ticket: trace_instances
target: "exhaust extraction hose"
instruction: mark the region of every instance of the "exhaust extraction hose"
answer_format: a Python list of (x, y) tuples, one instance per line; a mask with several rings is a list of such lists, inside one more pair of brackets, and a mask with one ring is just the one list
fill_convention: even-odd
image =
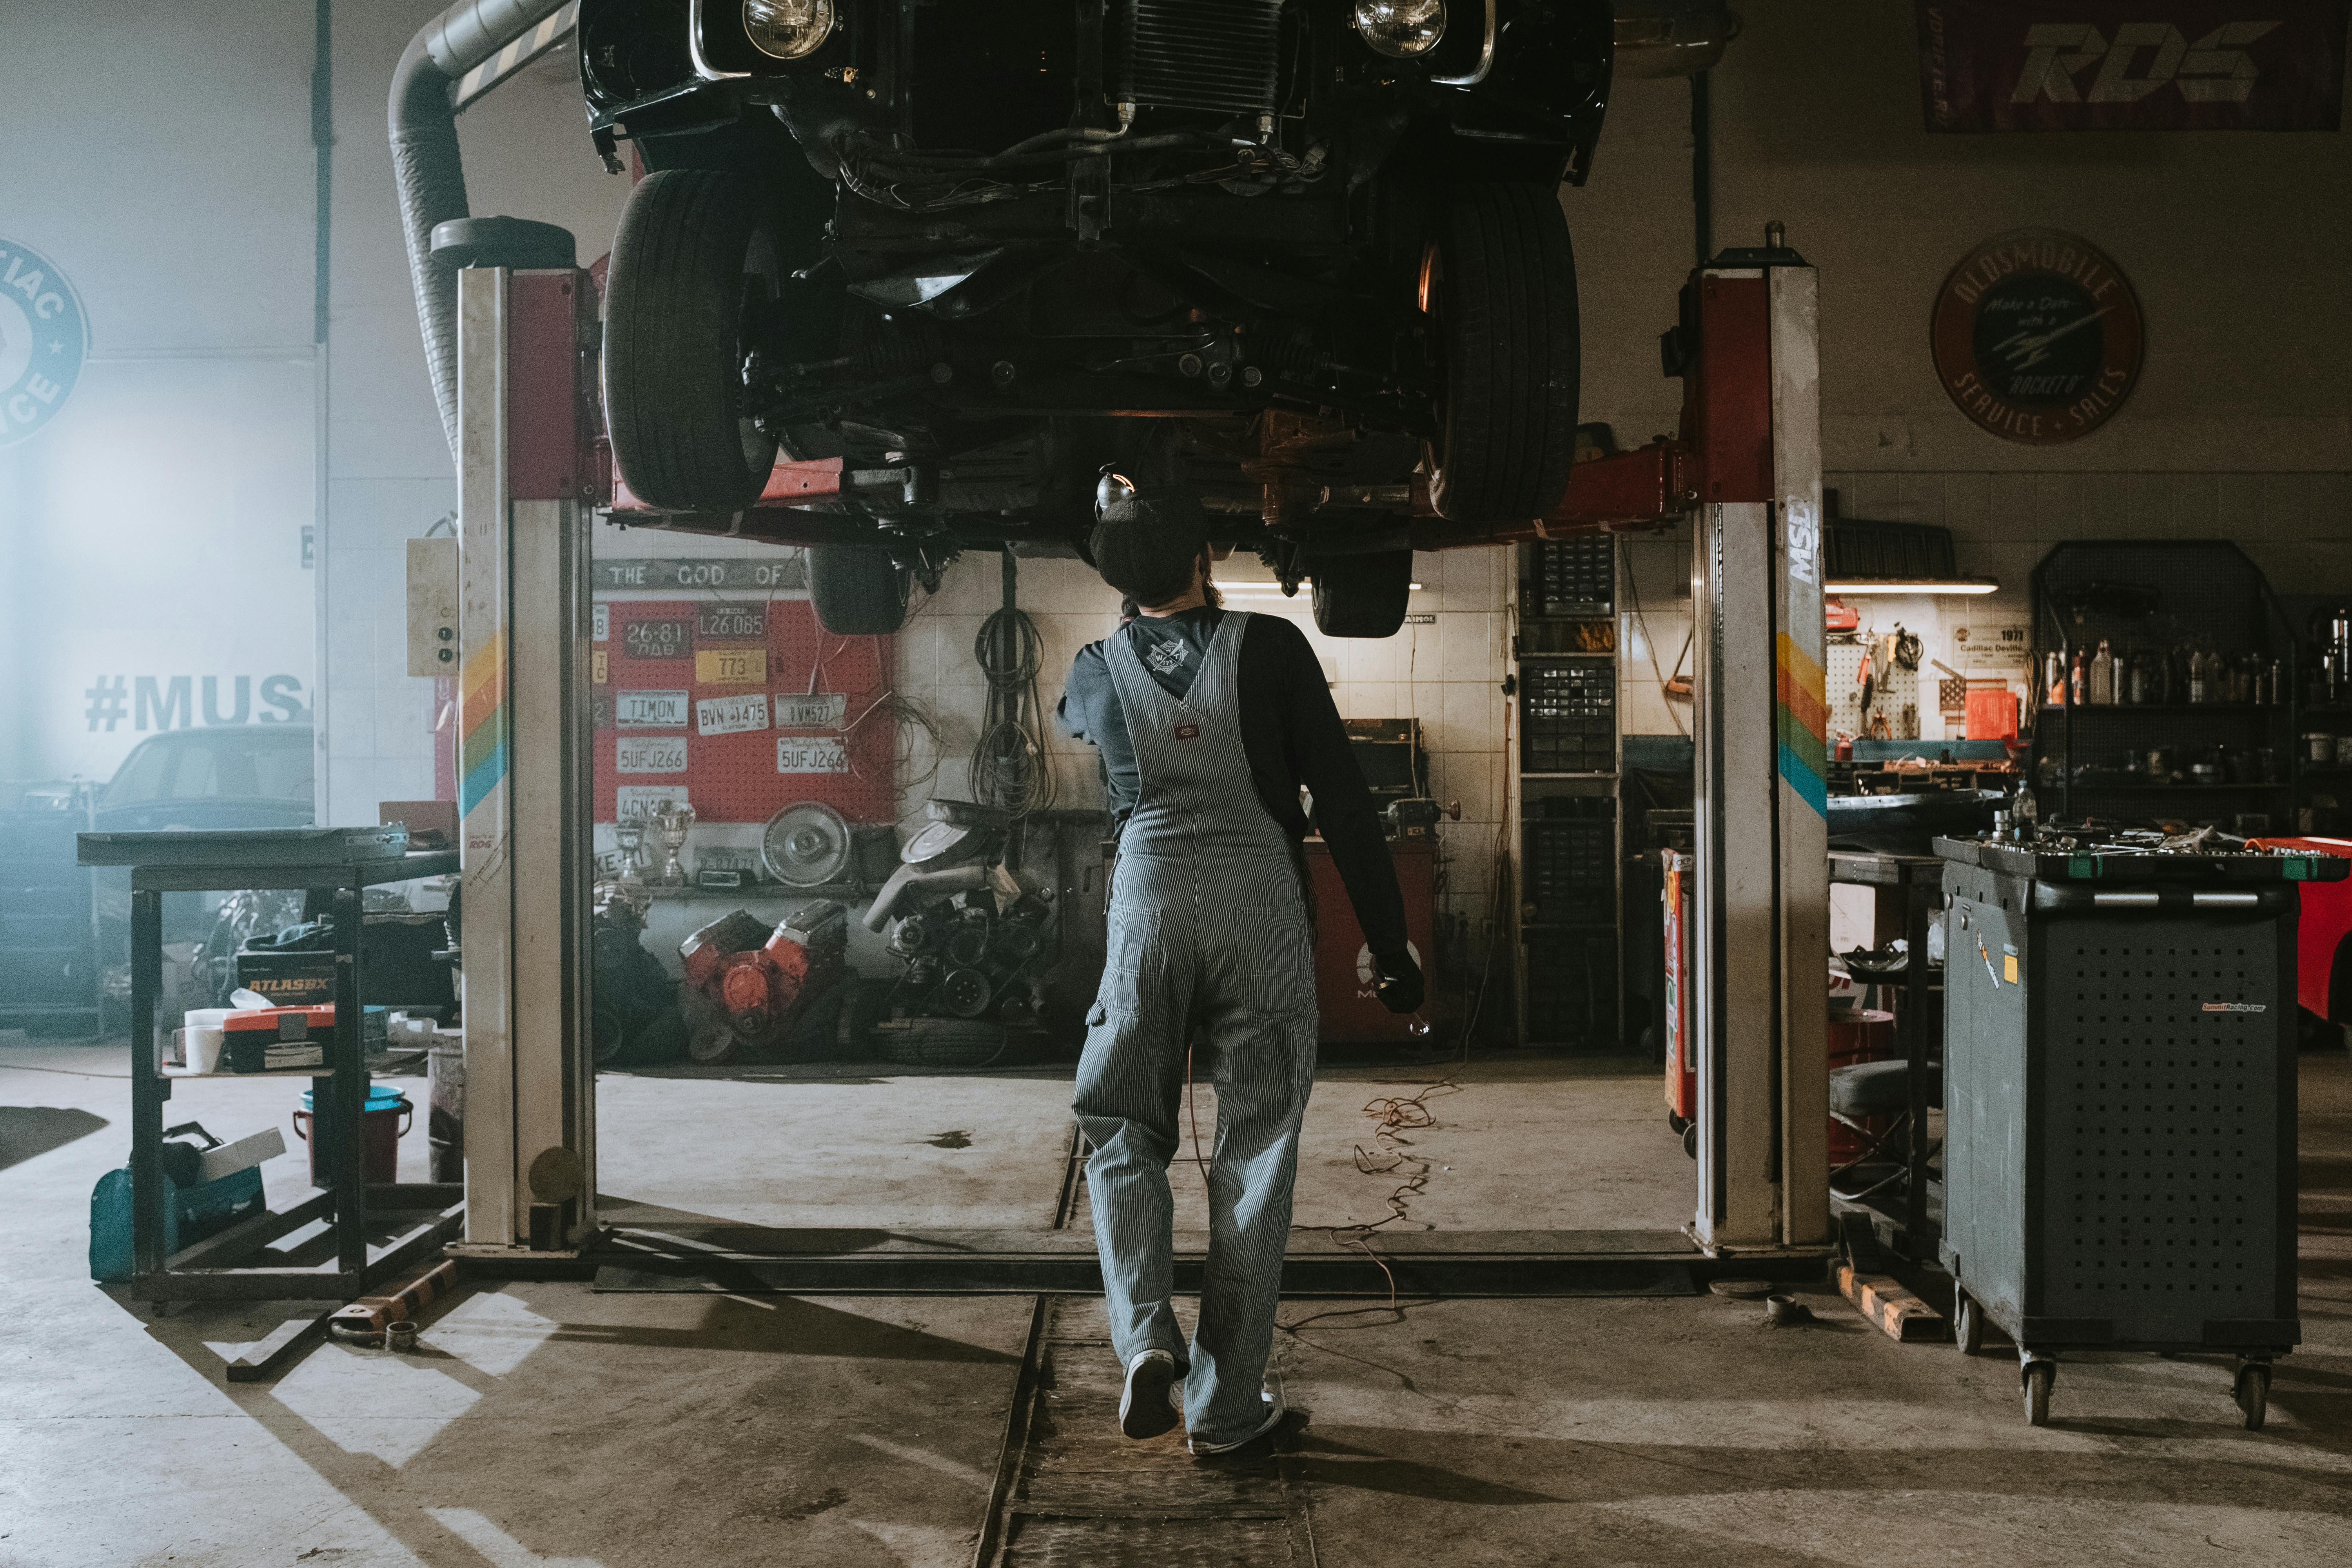
[(460, 0), (412, 38), (394, 72), (388, 105), (389, 135), (404, 232), (425, 353), (438, 409), (454, 460), (457, 455), (457, 266), (433, 257), (430, 237), (436, 223), (470, 216), (451, 91), (457, 80), (561, 7), (564, 0)]

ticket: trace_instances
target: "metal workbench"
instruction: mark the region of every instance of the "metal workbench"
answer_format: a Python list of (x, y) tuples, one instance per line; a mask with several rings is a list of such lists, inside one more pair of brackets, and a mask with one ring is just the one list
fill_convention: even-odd
[[(361, 994), (360, 942), (363, 889), (457, 871), (456, 852), (435, 852), (345, 864), (301, 865), (218, 862), (131, 866), (133, 1275), (130, 1287), (132, 1299), (156, 1302), (201, 1300), (349, 1300), (454, 1235), (461, 1216), (462, 1190), (453, 1185), (367, 1185), (358, 1128), (368, 1086)], [(256, 1073), (170, 1071), (165, 1065), (167, 1029), (156, 1016), (162, 981), (163, 895), (233, 889), (298, 890), (331, 895), (335, 931), (335, 1032), (323, 1066)], [(176, 1080), (194, 1076), (224, 1079), (309, 1078), (314, 1083), (317, 1128), (331, 1178), (327, 1189), (283, 1212), (267, 1212), (166, 1258), (162, 1152), (163, 1110)], [(333, 1267), (234, 1266), (280, 1238), (320, 1219), (331, 1224), (335, 1255)], [(418, 1215), (383, 1246), (371, 1248), (370, 1214)]]

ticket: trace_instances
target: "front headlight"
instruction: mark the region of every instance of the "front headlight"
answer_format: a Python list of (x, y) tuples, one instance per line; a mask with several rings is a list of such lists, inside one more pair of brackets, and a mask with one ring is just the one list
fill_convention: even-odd
[(1444, 36), (1446, 17), (1444, 0), (1356, 0), (1353, 10), (1353, 24), (1366, 43), (1380, 54), (1399, 59), (1417, 57), (1434, 47)]
[(816, 50), (832, 33), (835, 18), (835, 0), (743, 0), (742, 11), (743, 26), (751, 44), (762, 53), (778, 59), (790, 60), (804, 58)]

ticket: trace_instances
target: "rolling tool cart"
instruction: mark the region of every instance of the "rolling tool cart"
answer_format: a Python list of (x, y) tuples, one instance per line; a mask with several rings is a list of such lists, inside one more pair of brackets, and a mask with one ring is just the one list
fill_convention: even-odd
[(2248, 1430), (2263, 1426), (2273, 1359), (2300, 1342), (2296, 1300), (2295, 933), (2301, 881), (2343, 879), (2352, 864), (2330, 857), (2152, 851), (2153, 835), (2105, 843), (2045, 837), (2034, 845), (1937, 838), (1946, 894), (1946, 1219), (1939, 1257), (1956, 1282), (1957, 1335), (1965, 1353), (1980, 1351), (1988, 1324), (2015, 1341), (2029, 1421), (2045, 1425), (2061, 1352), (2089, 1350), (2236, 1355), (2236, 1398)]

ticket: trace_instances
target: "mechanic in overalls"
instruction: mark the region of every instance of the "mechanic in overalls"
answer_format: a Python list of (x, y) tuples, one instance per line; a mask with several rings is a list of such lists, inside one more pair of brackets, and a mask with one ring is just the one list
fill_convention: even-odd
[[(1304, 784), (1378, 968), (1380, 998), (1395, 1014), (1419, 1010), (1424, 981), (1406, 940), (1402, 900), (1381, 825), (1312, 646), (1290, 621), (1219, 607), (1202, 509), (1188, 494), (1144, 491), (1108, 505), (1091, 542), (1100, 575), (1138, 605), (1136, 616), (1077, 655), (1059, 710), (1066, 731), (1098, 747), (1118, 847), (1108, 894), (1107, 965), (1077, 1074), (1073, 1110), (1093, 1150), (1087, 1171), (1114, 1345), (1125, 1373), (1119, 1424), (1129, 1438), (1159, 1435), (1177, 1419), (1170, 1390), (1180, 1378), (1192, 1452), (1231, 1461), (1273, 1447), (1286, 1413), (1264, 1388), (1290, 1220), (1300, 1125), (1313, 1080), (1318, 1028), (1312, 920), (1301, 840), (1309, 826), (1298, 795)], [(1217, 1089), (1217, 1128), (1208, 1175), (1211, 1239), (1195, 1331), (1188, 1347), (1174, 1313), (1170, 1163), (1180, 1148), (1179, 1112), (1193, 1041)]]

